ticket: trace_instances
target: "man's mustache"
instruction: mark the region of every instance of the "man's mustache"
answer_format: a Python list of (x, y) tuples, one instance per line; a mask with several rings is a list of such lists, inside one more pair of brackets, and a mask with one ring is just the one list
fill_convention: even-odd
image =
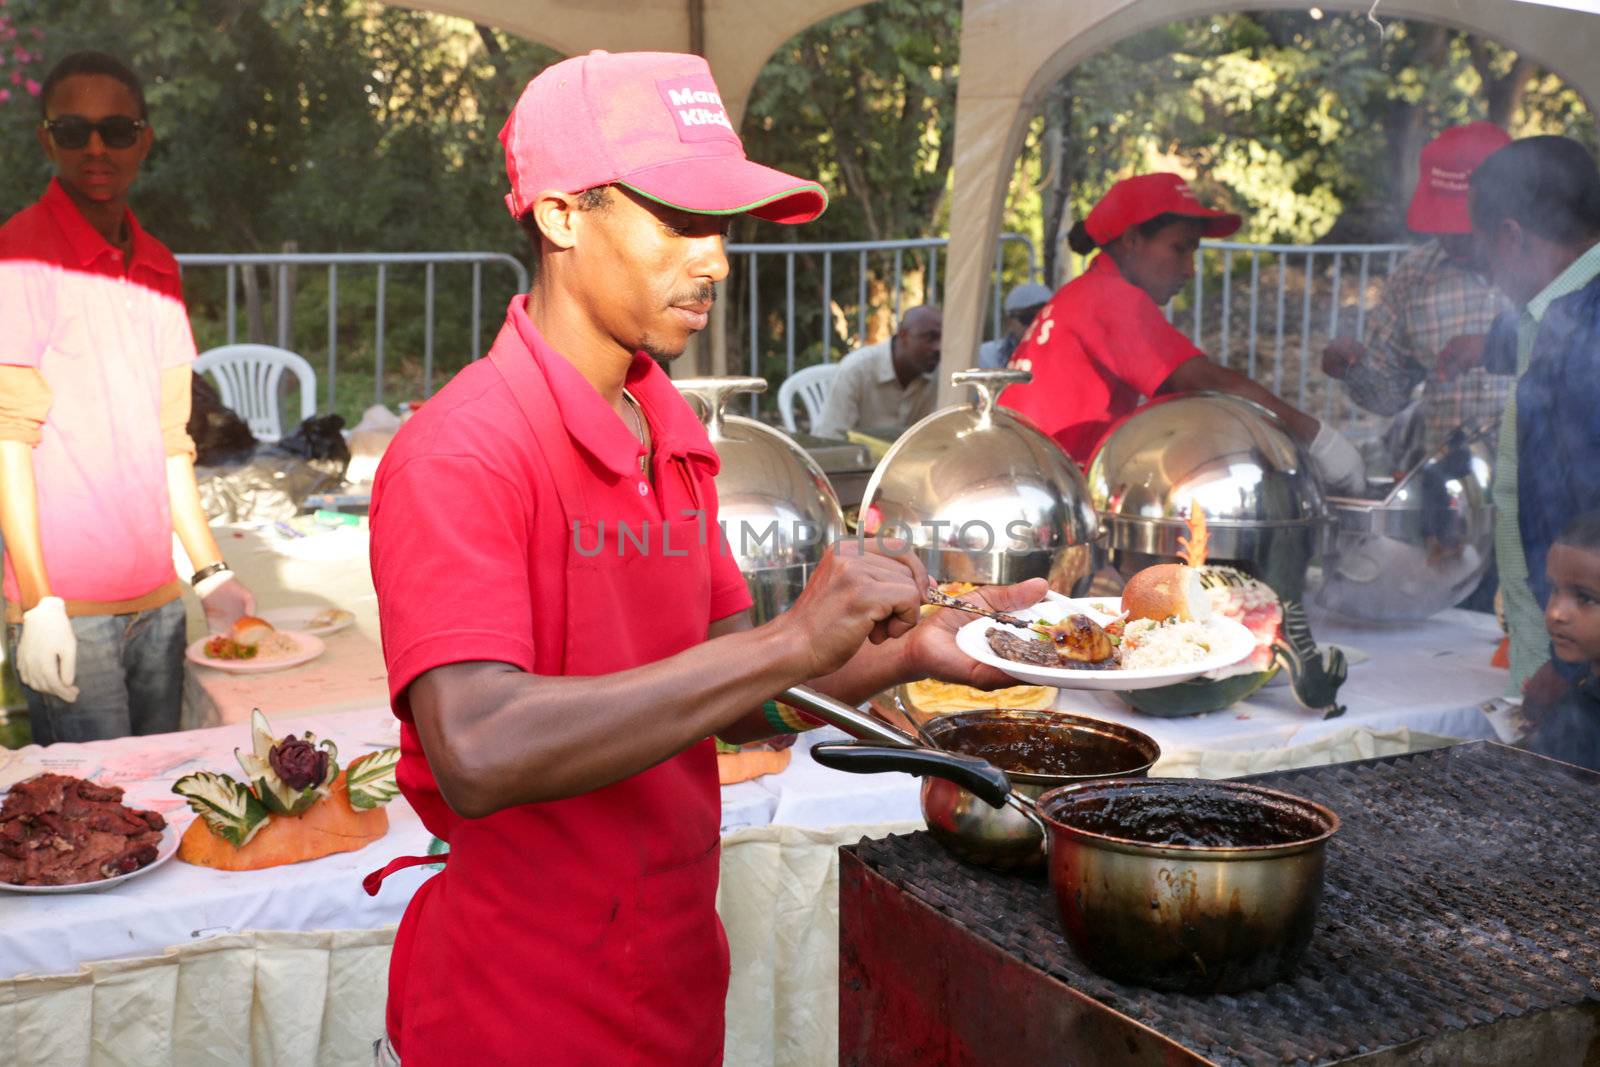
[(715, 289), (713, 285), (707, 284), (673, 296), (669, 302), (669, 306), (684, 306), (715, 303)]

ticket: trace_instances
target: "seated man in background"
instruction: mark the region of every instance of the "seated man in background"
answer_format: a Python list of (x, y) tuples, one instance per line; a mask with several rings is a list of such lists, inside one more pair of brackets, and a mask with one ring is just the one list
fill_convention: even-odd
[(811, 432), (820, 437), (843, 438), (851, 431), (891, 437), (932, 412), (937, 392), (936, 370), (941, 355), (942, 313), (937, 306), (923, 305), (906, 310), (895, 334), (887, 341), (859, 348), (842, 359), (823, 410)]
[(1482, 275), (1481, 254), (1474, 242), (1468, 206), (1468, 179), (1479, 164), (1511, 139), (1492, 123), (1480, 122), (1445, 130), (1422, 150), (1418, 180), (1407, 214), (1407, 228), (1430, 239), (1401, 260), (1387, 279), (1378, 302), (1367, 317), (1366, 340), (1337, 339), (1324, 348), (1322, 368), (1329, 376), (1343, 380), (1355, 404), (1380, 415), (1399, 415), (1410, 403), (1417, 384), (1425, 383), (1421, 400), (1422, 430), (1420, 440), (1400, 441), (1391, 459), (1396, 469), (1407, 469), (1442, 448), (1455, 428), (1475, 429), (1496, 424), (1514, 383), (1512, 376), (1490, 373), (1481, 363), (1485, 339), (1496, 316), (1510, 305)]
[(1029, 282), (1013, 287), (1007, 294), (1003, 302), (1004, 320), (1004, 334), (1000, 338), (985, 342), (980, 346), (977, 366), (981, 369), (1000, 369), (1007, 366), (1013, 352), (1036, 317), (1053, 295), (1049, 287)]

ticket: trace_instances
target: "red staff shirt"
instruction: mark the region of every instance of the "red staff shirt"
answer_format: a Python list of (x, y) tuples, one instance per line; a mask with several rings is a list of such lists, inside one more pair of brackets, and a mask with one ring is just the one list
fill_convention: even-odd
[(1013, 354), (1010, 367), (1032, 371), (1032, 382), (1010, 386), (1002, 395), (999, 403), (1025, 416), (1056, 441), (1079, 465), (1086, 465), (1105, 433), (1119, 420), (1136, 409), (1142, 398), (1152, 398), (1180, 364), (1205, 354), (1166, 320), (1161, 309), (1145, 292), (1124, 279), (1111, 257), (1101, 252), (1084, 273), (1061, 288), (1036, 318)]
[[(458, 662), (504, 662), (537, 673), (541, 644), (560, 652), (567, 619), (541, 607), (559, 599), (573, 533), (564, 524), (553, 478), (511, 390), (487, 358), (469, 365), (410, 419), (387, 451), (373, 490), (371, 570), (381, 602), (380, 622), (393, 710), (403, 723), (400, 780), (404, 793), (432, 832), (445, 839), (457, 817), (443, 801), (415, 736), (405, 690), (431, 668)], [(654, 360), (639, 353), (629, 371), (627, 388), (646, 410), (654, 437), (654, 486), (641, 473), (642, 446), (585, 378), (545, 342), (527, 316), (520, 296), (513, 300), (497, 344), (519, 349), (536, 363), (560, 408), (549, 415), (560, 420), (586, 468), (590, 504), (610, 529), (648, 530), (649, 552), (707, 552), (711, 557), (710, 601), (697, 605), (614, 604), (616, 628), (604, 638), (615, 647), (615, 671), (659, 660), (684, 649), (655, 647), (651, 611), (704, 612), (708, 623), (749, 608), (751, 597), (734, 558), (721, 548), (714, 479), (718, 461), (702, 425)], [(661, 545), (664, 519), (682, 523), (685, 510), (704, 513), (705, 543)]]

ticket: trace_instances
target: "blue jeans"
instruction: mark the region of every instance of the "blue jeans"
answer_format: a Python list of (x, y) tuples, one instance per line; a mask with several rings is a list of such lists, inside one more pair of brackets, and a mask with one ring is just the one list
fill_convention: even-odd
[[(73, 703), (24, 687), (33, 739), (35, 743), (78, 742), (176, 731), (179, 727), (182, 694), (186, 615), (183, 600), (178, 599), (153, 610), (128, 614), (72, 617), (71, 621), (77, 642), (75, 683), (81, 692)], [(23, 627), (14, 624), (7, 627), (8, 654), (13, 657)]]

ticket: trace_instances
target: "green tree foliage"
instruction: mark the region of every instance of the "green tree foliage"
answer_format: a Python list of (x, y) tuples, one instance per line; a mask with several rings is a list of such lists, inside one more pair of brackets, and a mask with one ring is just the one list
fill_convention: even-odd
[[(1594, 148), (1594, 119), (1575, 92), (1510, 49), (1441, 25), (1389, 19), (1382, 32), (1361, 14), (1326, 14), (1309, 10), (1226, 15), (1176, 22), (1132, 37), (1081, 64), (1057, 85), (1036, 121), (1018, 173), (1047, 173), (1039, 237), (1055, 232), (1060, 219), (1081, 218), (1111, 183), (1132, 173), (1167, 168), (1195, 176), (1205, 196), (1246, 216), (1242, 239), (1289, 242), (1398, 240), (1422, 145), (1446, 126), (1482, 119), (1495, 121), (1517, 136), (1550, 132), (1577, 136)], [(1013, 210), (1024, 210), (1035, 191), (1024, 184), (1014, 191)]]
[[(134, 202), (147, 225), (179, 252), (481, 250), (523, 255), (522, 236), (503, 210), (504, 168), (496, 135), (525, 81), (556, 57), (546, 49), (464, 21), (363, 0), (0, 0), (0, 141), (11, 148), (0, 171), (0, 216), (36, 199), (49, 173), (33, 142), (38, 115), (37, 87), (50, 63), (71, 50), (98, 47), (122, 56), (145, 77), (157, 139)], [(1246, 214), (1246, 239), (1367, 240), (1397, 237), (1421, 145), (1444, 125), (1488, 116), (1516, 133), (1565, 132), (1594, 143), (1593, 115), (1558, 78), (1508, 49), (1445, 27), (1391, 20), (1382, 36), (1364, 17), (1303, 11), (1223, 15), (1168, 24), (1124, 41), (1075, 68), (1042, 103), (1018, 162), (1004, 221), (1053, 259), (1057, 236), (1120, 176), (1163, 167), (1195, 175), (1205, 195)], [(828, 241), (931, 236), (947, 232), (961, 12), (959, 0), (877, 0), (806, 29), (773, 54), (747, 104), (742, 132), (752, 157), (824, 182), (833, 198), (827, 215), (799, 231), (741, 219), (735, 241)], [(725, 286), (735, 366), (744, 365), (753, 335), (761, 372), (781, 377), (792, 345), (797, 365), (887, 333), (895, 298), (893, 256), (870, 260), (861, 305), (855, 256), (832, 259), (833, 304), (823, 301), (821, 258), (803, 254), (794, 261), (795, 320), (784, 316), (790, 281), (784, 269), (764, 270), (754, 324), (742, 270)], [(339, 409), (351, 416), (372, 396), (374, 273), (351, 269), (340, 272)], [(389, 400), (422, 392), (421, 270), (389, 272), (385, 373)], [(440, 272), (434, 384), (474, 355), (465, 277)], [(301, 271), (293, 286), (293, 346), (318, 364), (326, 350), (326, 288), (319, 271)], [(185, 278), (202, 347), (226, 337), (220, 270)], [(270, 279), (241, 271), (237, 333), (273, 339)], [(911, 252), (901, 257), (905, 303), (926, 299), (935, 264)], [(487, 306), (509, 291), (510, 278), (485, 273)], [(1022, 280), (1026, 258), (1007, 254), (1005, 283)]]
[[(741, 132), (750, 156), (795, 174), (818, 178), (830, 192), (830, 206), (824, 217), (792, 233), (747, 219), (736, 226), (735, 240), (830, 242), (892, 239), (938, 235), (947, 230), (947, 198), (953, 150), (960, 7), (956, 0), (878, 0), (819, 23), (791, 39), (773, 55), (751, 91)], [(803, 256), (797, 264), (798, 290), (794, 329), (798, 365), (818, 361), (825, 339), (835, 360), (853, 345), (884, 338), (892, 329), (894, 258), (879, 254), (868, 261), (865, 310), (854, 295), (840, 298), (823, 314), (820, 256)], [(786, 372), (789, 324), (784, 314), (788, 278), (782, 270), (764, 272), (760, 297), (762, 319), (754, 325), (766, 355), (758, 370), (774, 381)], [(925, 302), (930, 263), (926, 256), (912, 251), (899, 259), (905, 305)], [(733, 350), (743, 358), (749, 337), (747, 278), (735, 275), (727, 295), (741, 317)], [(833, 258), (835, 293), (858, 292), (858, 260), (854, 255)], [(864, 309), (867, 322), (864, 337), (856, 326)]]

